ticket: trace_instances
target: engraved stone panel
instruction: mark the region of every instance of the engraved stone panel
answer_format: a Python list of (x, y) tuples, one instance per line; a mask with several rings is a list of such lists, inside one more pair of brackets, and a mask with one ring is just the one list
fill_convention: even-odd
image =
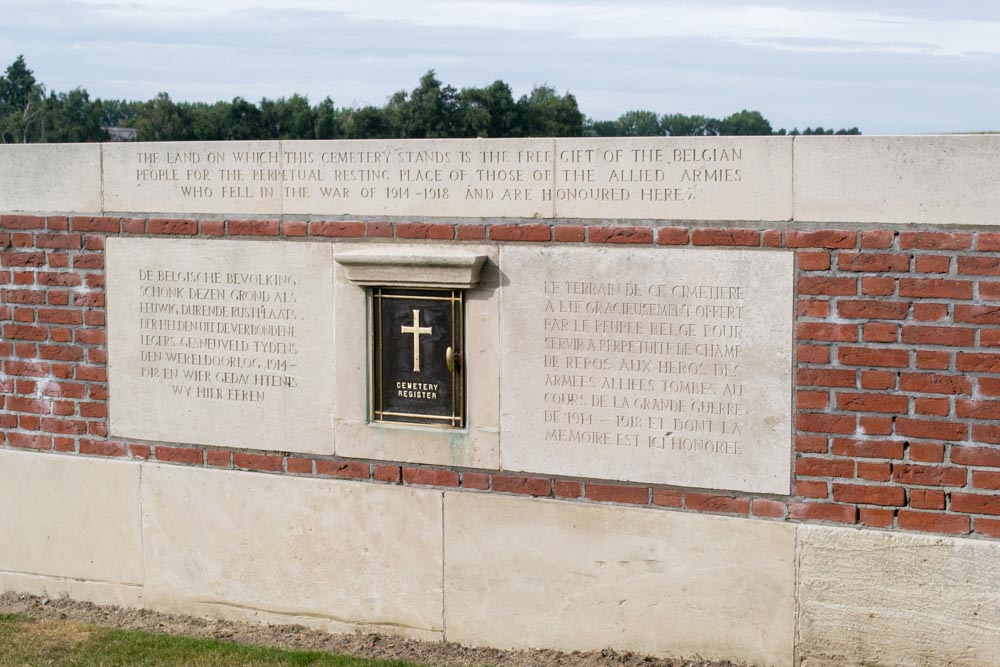
[(792, 142), (790, 138), (737, 137), (703, 138), (559, 139), (556, 145), (556, 182), (554, 196), (557, 217), (588, 218), (762, 220), (790, 220), (792, 215), (791, 186), (792, 160)]
[(6, 145), (0, 144), (0, 211), (7, 212), (29, 211), (34, 212), (59, 212), (68, 211), (96, 213), (102, 211), (101, 192), (101, 147), (96, 144), (40, 144)]
[(505, 247), (501, 249), (502, 291), (501, 465), (503, 469), (698, 487), (787, 494), (790, 490), (793, 256), (785, 251)]
[(299, 187), (310, 179), (309, 171), (296, 167), (285, 170), (279, 142), (273, 141), (251, 142), (110, 143), (102, 145), (103, 163), (104, 210), (111, 212), (151, 212), (249, 214), (280, 214), (283, 190)]
[(306, 243), (109, 238), (107, 244), (108, 331), (111, 432), (114, 436), (296, 452), (333, 453), (331, 415), (334, 401), (333, 344), (334, 303), (331, 247), (327, 244)]

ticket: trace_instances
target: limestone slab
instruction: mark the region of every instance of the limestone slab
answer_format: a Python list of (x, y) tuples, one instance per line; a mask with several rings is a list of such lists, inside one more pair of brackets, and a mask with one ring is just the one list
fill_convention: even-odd
[(502, 289), (501, 466), (509, 470), (709, 488), (787, 494), (790, 490), (791, 426), (791, 359), (793, 296), (793, 257), (786, 251), (524, 247), (507, 246), (501, 249)]
[(110, 143), (102, 145), (104, 210), (110, 212), (218, 213), (223, 214), (281, 214), (284, 189), (296, 187), (308, 179), (308, 174), (296, 168), (286, 170), (279, 142), (275, 141), (237, 142), (170, 142)]
[(1, 144), (0, 149), (0, 210), (7, 212), (74, 212), (95, 213), (102, 211), (101, 168), (101, 149), (99, 144)]
[(783, 524), (649, 510), (465, 493), (445, 493), (445, 600), (447, 641), (512, 648), (543, 647), (564, 650), (599, 650), (607, 647), (663, 656), (727, 659), (746, 664), (782, 666), (792, 665), (794, 633), (794, 528)]
[(1000, 135), (971, 135), (967, 136), (908, 136), (796, 137), (794, 141), (795, 163), (795, 220), (805, 222), (965, 224), (996, 225), (1000, 196)]
[(330, 244), (282, 242), (109, 238), (106, 246), (111, 434), (116, 436), (173, 442), (327, 454), (333, 452), (331, 415), (334, 403), (334, 292)]
[(995, 664), (1000, 651), (1000, 542), (802, 525), (798, 529), (799, 584), (798, 589), (800, 660), (810, 667), (833, 667), (883, 664), (935, 667), (941, 665), (968, 667)]
[(281, 145), (287, 168), (301, 168), (311, 172), (312, 180), (298, 189), (285, 190), (284, 212), (288, 214), (322, 214), (509, 217), (552, 217), (551, 190), (554, 182), (553, 165), (554, 139), (448, 139), (431, 140), (284, 141)]
[(0, 570), (9, 576), (14, 574), (64, 578), (100, 585), (141, 584), (143, 580), (140, 512), (139, 504), (140, 469), (138, 464), (29, 452), (0, 450)]
[[(336, 362), (338, 385), (335, 413), (337, 454), (346, 457), (495, 469), (499, 467), (499, 426), (500, 328), (498, 252), (495, 247), (471, 245), (460, 248), (468, 256), (486, 256), (476, 286), (465, 293), (465, 356), (467, 428), (447, 429), (369, 423), (369, 405), (371, 389), (369, 382), (370, 353), (368, 299), (365, 288), (351, 282), (345, 267), (337, 263)], [(335, 258), (343, 254), (411, 253), (415, 256), (433, 255), (434, 247), (417, 244), (397, 245), (391, 248), (377, 244), (351, 244), (335, 250)]]
[(672, 138), (602, 138), (558, 139), (556, 145), (556, 182), (554, 194), (556, 218), (732, 220), (790, 220), (792, 215), (792, 143), (789, 137)]
[(438, 640), (442, 631), (442, 499), (440, 492), (344, 481), (310, 479), (174, 466), (148, 465), (143, 472), (143, 529), (147, 595), (150, 606), (163, 610), (242, 619), (298, 622), (333, 632), (372, 630)]

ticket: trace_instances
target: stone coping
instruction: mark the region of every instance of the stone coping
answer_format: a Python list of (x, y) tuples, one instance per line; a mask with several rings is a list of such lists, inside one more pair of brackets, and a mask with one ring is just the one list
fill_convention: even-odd
[(150, 213), (195, 214), (558, 219), (686, 220), (974, 225), (993, 225), (1000, 198), (1000, 135), (944, 135), (938, 136), (705, 137), (522, 139), (368, 140), (0, 145), (0, 209), (9, 212)]
[(479, 283), (481, 269), (487, 258), (485, 254), (468, 252), (458, 249), (440, 249), (385, 246), (375, 249), (339, 253), (334, 258), (343, 268), (345, 278), (351, 283), (364, 286), (413, 287), (425, 287), (451, 289), (470, 289)]

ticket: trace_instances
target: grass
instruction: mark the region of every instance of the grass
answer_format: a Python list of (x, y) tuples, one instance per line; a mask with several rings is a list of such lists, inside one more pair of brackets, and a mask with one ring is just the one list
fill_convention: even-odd
[(173, 666), (216, 667), (421, 667), (413, 663), (356, 658), (311, 651), (289, 651), (271, 648), (246, 646), (213, 640), (170, 636), (138, 631), (113, 629), (64, 621), (40, 621), (17, 615), (0, 615), (0, 667), (169, 667)]

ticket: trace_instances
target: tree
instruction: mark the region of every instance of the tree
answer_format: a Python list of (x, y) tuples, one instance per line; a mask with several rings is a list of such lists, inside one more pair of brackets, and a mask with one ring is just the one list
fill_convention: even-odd
[(260, 111), (261, 135), (256, 138), (267, 139), (314, 139), (316, 112), (310, 107), (307, 97), (296, 94), (287, 99), (283, 98), (273, 101), (265, 98), (261, 100)]
[(509, 137), (516, 130), (518, 119), (518, 109), (510, 87), (502, 81), (498, 80), (484, 88), (466, 88), (459, 92), (456, 131), (458, 136), (467, 137)]
[(561, 97), (553, 87), (545, 85), (535, 87), (529, 95), (523, 96), (518, 100), (519, 129), (515, 136), (534, 137), (572, 137), (583, 136), (583, 114), (579, 111), (576, 98), (568, 92)]
[(19, 55), (0, 78), (0, 141), (7, 143), (26, 143), (32, 141), (40, 141), (42, 137), (42, 124), (44, 108), (44, 87), (36, 81), (32, 71), (27, 67), (23, 55)]
[(617, 123), (622, 136), (630, 136), (634, 137), (643, 136), (659, 136), (663, 133), (659, 118), (655, 112), (643, 110), (632, 110), (625, 113), (620, 116)]
[(44, 141), (65, 143), (105, 141), (109, 138), (107, 132), (102, 125), (101, 106), (90, 101), (89, 94), (81, 88), (77, 88), (67, 93), (51, 93), (45, 102), (44, 133)]
[(190, 139), (190, 114), (173, 102), (167, 92), (161, 92), (152, 100), (143, 104), (136, 118), (137, 137), (139, 141), (181, 141)]
[(699, 115), (688, 116), (681, 114), (669, 114), (661, 117), (660, 125), (664, 134), (670, 136), (717, 136), (720, 132), (718, 120)]
[(770, 123), (757, 111), (742, 110), (727, 117), (720, 124), (720, 135), (750, 136), (759, 135), (769, 135), (773, 133)]
[(333, 139), (338, 138), (342, 135), (341, 122), (341, 112), (334, 105), (332, 99), (328, 96), (316, 108), (314, 124), (314, 137), (317, 139)]

